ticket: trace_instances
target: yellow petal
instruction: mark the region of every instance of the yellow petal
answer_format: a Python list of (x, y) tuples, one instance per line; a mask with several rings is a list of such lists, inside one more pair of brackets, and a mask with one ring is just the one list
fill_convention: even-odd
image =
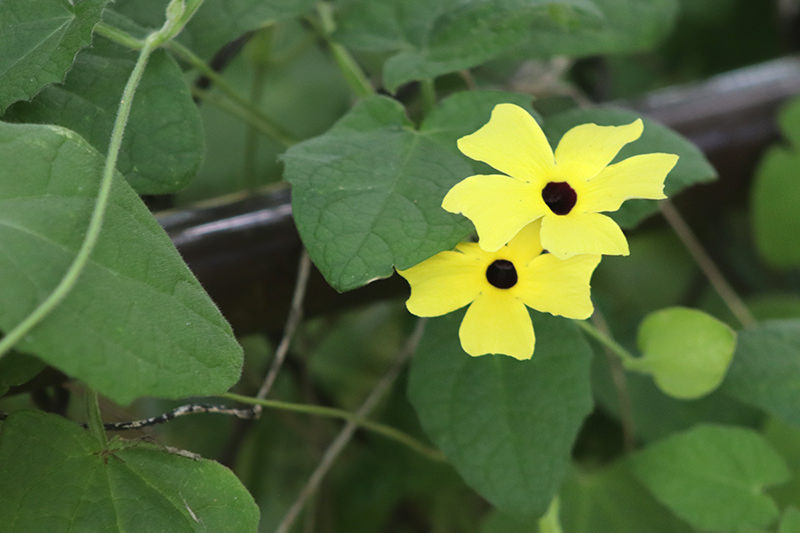
[[(467, 253), (456, 251), (441, 252), (422, 262), (406, 270), (398, 270), (399, 274), (407, 280), (411, 288), (411, 294), (406, 303), (408, 310), (414, 315), (426, 317), (443, 315), (466, 305), (472, 302), (486, 283), (485, 278), (486, 260), (480, 255), (469, 252), (469, 245), (477, 249), (477, 244), (467, 243)], [(458, 245), (460, 249), (465, 245)]]
[(625, 200), (633, 198), (662, 199), (667, 197), (663, 194), (664, 181), (667, 175), (677, 162), (678, 156), (673, 154), (659, 153), (651, 153), (631, 157), (613, 165), (607, 167), (596, 176), (587, 182), (581, 192), (582, 209), (598, 212), (603, 211), (616, 211)]
[(629, 255), (627, 241), (619, 226), (607, 216), (597, 213), (571, 213), (565, 216), (551, 215), (545, 216), (542, 221), (541, 240), (544, 248), (560, 259), (566, 259), (575, 255), (587, 254), (598, 255)]
[(552, 254), (543, 254), (534, 259), (529, 266), (521, 269), (518, 284), (514, 287), (515, 293), (526, 305), (540, 311), (575, 319), (586, 319), (594, 312), (590, 296), (590, 280), (592, 273), (602, 258), (598, 255), (580, 255), (564, 260), (560, 260)]
[(534, 331), (528, 312), (524, 304), (506, 291), (489, 289), (476, 298), (467, 311), (459, 329), (459, 335), (462, 347), (469, 355), (476, 356), (493, 353), (509, 355), (517, 359), (528, 359), (532, 356), (534, 348)]
[(541, 222), (541, 218), (527, 225), (508, 243), (503, 251), (506, 259), (510, 261), (518, 268), (527, 265), (542, 252), (542, 248), (540, 240)]
[(574, 127), (565, 133), (558, 145), (555, 152), (555, 157), (558, 173), (567, 178), (587, 180), (595, 176), (612, 161), (622, 147), (626, 144), (639, 138), (643, 130), (643, 125), (640, 118), (630, 124), (621, 126), (601, 126), (594, 124), (584, 124)]
[(473, 159), (484, 162), (496, 169), (520, 180), (537, 182), (545, 179), (554, 166), (552, 150), (543, 132), (532, 116), (522, 108), (513, 104), (498, 104), (492, 111), (489, 122), (474, 133), (459, 139), (457, 144), (462, 153)]
[(496, 251), (508, 242), (525, 226), (545, 213), (547, 208), (537, 188), (519, 180), (499, 175), (477, 175), (466, 178), (454, 186), (447, 194), (441, 204), (444, 209), (453, 213), (461, 213), (471, 220), (477, 231), (481, 248), (488, 251)]

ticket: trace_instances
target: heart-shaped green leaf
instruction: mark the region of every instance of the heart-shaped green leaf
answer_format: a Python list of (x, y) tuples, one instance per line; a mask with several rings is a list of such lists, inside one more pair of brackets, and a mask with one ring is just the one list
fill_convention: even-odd
[(1, 426), (0, 437), (0, 514), (3, 518), (3, 532), (62, 531), (103, 532), (110, 531), (207, 531), (239, 533), (257, 531), (259, 513), (253, 499), (232, 472), (216, 462), (177, 455), (145, 442), (112, 440), (105, 449), (82, 427), (58, 416), (30, 411), (12, 413)]
[(429, 320), (425, 333), (412, 362), (409, 384), (409, 395), (424, 429), (470, 486), (500, 509), (518, 517), (538, 516), (546, 511), (566, 472), (573, 443), (581, 423), (592, 407), (589, 379), (590, 348), (576, 327), (568, 320), (533, 312), (533, 322), (537, 339), (532, 360), (520, 361), (502, 355), (490, 355), (474, 358), (465, 354), (459, 343), (458, 328), (463, 312), (457, 312), (442, 318)]
[(642, 322), (639, 329), (638, 342), (642, 357), (623, 361), (627, 369), (652, 375), (658, 387), (668, 395), (682, 399), (695, 399), (706, 395), (718, 387), (723, 379), (733, 356), (736, 344), (736, 333), (724, 323), (705, 313), (694, 309), (674, 307), (652, 312)]
[[(94, 252), (69, 296), (16, 346), (19, 351), (30, 353), (84, 382), (121, 404), (143, 395), (171, 398), (222, 393), (238, 380), (243, 354), (228, 325), (141, 200), (119, 174), (113, 181), (105, 223)], [(104, 158), (75, 133), (56, 126), (0, 124), (0, 207), (0, 302), (0, 330), (7, 331), (19, 324), (55, 287), (78, 252), (96, 200)]]
[(724, 531), (740, 531), (747, 527), (756, 528), (768, 526), (778, 517), (778, 509), (771, 497), (763, 492), (766, 487), (784, 482), (789, 476), (786, 464), (762, 436), (750, 429), (720, 426), (702, 425), (651, 444), (632, 458), (635, 474), (658, 500), (695, 527), (703, 530)]
[(400, 104), (388, 98), (377, 96), (362, 101), (325, 134), (292, 147), (285, 154), (285, 177), (292, 185), (292, 204), (295, 223), (311, 258), (330, 284), (339, 291), (346, 291), (392, 274), (394, 267), (407, 268), (445, 249), (451, 248), (471, 232), (471, 224), (463, 217), (446, 212), (441, 207), (442, 199), (451, 186), (470, 174), (470, 166), (465, 157), (460, 157), (423, 133), (412, 130)]

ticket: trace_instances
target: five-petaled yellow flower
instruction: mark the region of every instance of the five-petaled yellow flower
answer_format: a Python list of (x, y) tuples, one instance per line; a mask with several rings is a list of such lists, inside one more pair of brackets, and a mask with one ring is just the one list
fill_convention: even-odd
[(529, 359), (533, 353), (535, 340), (533, 327), (526, 306), (541, 311), (576, 319), (585, 319), (592, 314), (593, 308), (590, 296), (590, 276), (600, 260), (600, 255), (582, 255), (563, 260), (542, 251), (539, 236), (541, 223), (537, 221), (524, 228), (509, 242), (493, 252), (487, 252), (475, 243), (461, 242), (454, 251), (444, 251), (406, 270), (397, 271), (411, 284), (411, 294), (406, 304), (412, 314), (426, 317), (443, 315), (470, 304), (458, 331), (462, 347), (471, 356), (493, 353), (506, 354), (518, 359)]
[(644, 128), (640, 119), (622, 126), (579, 125), (566, 132), (553, 153), (543, 132), (532, 116), (522, 108), (512, 104), (499, 104), (493, 110), (489, 122), (475, 132), (458, 140), (458, 148), (468, 157), (488, 164), (507, 175), (477, 175), (466, 178), (452, 188), (444, 198), (442, 205), (447, 211), (463, 214), (472, 221), (477, 231), (481, 248), (488, 251), (498, 251), (521, 230), (532, 222), (541, 219), (541, 242), (543, 247), (558, 258), (564, 259), (580, 254), (625, 255), (629, 253), (626, 239), (618, 225), (600, 212), (616, 211), (627, 198), (664, 199), (663, 186), (666, 176), (678, 160), (677, 154), (653, 153), (634, 156), (614, 164), (608, 165), (624, 145), (639, 138)]

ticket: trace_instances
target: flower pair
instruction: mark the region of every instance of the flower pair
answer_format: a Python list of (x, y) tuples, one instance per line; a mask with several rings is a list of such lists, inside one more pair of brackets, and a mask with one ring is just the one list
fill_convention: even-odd
[(462, 348), (472, 356), (499, 352), (522, 360), (532, 357), (535, 337), (526, 307), (575, 319), (586, 319), (593, 313), (589, 280), (602, 255), (628, 255), (627, 241), (617, 223), (600, 212), (616, 211), (627, 198), (662, 199), (664, 180), (679, 158), (674, 154), (654, 153), (634, 156), (610, 165), (623, 145), (640, 138), (643, 128), (641, 119), (620, 127), (581, 124), (565, 132), (554, 153), (540, 127), (527, 111), (513, 104), (496, 105), (488, 123), (472, 134), (457, 140), (460, 151), (473, 159), (484, 162), (505, 174), (470, 176), (454, 186), (443, 199), (442, 208), (471, 218), (480, 242), (459, 244), (454, 251), (444, 251), (406, 270), (398, 271), (412, 286), (407, 308), (417, 316), (439, 316), (469, 305), (459, 331)]

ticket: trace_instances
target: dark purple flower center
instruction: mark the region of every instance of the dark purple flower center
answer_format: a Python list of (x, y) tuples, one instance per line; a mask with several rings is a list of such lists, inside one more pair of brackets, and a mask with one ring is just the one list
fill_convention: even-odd
[(514, 265), (508, 260), (499, 259), (490, 264), (486, 271), (486, 277), (488, 282), (495, 287), (502, 289), (507, 289), (512, 287), (517, 283), (518, 279)]
[(549, 182), (542, 191), (542, 198), (549, 208), (557, 215), (566, 215), (572, 210), (577, 200), (577, 194), (567, 182)]

